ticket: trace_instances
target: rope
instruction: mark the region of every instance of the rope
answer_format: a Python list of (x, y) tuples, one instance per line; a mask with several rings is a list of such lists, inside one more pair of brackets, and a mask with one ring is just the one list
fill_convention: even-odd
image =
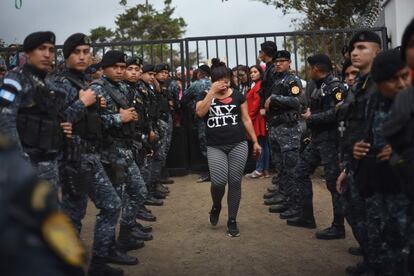
[(22, 6), (22, 0), (15, 0), (15, 7), (16, 9), (20, 9)]

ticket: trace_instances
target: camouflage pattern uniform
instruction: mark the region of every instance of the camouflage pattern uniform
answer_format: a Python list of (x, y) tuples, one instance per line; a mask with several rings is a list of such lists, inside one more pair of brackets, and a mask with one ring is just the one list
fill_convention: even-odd
[[(192, 114), (195, 114), (196, 101), (199, 95), (205, 91), (208, 91), (211, 87), (211, 81), (208, 76), (204, 78), (199, 80), (198, 80), (191, 84), (189, 88), (184, 92), (184, 95), (180, 102), (184, 105), (189, 105), (191, 110)], [(199, 143), (201, 152), (204, 157), (207, 157), (207, 144), (205, 130), (206, 132), (206, 126), (204, 120), (199, 118), (195, 118), (197, 126)]]
[(383, 275), (403, 275), (404, 269), (404, 261), (402, 251), (406, 244), (407, 209), (409, 202), (407, 196), (401, 192), (401, 186), (395, 173), (392, 169), (388, 161), (381, 161), (376, 158), (387, 143), (382, 131), (383, 125), (389, 116), (392, 100), (384, 97), (378, 92), (371, 95), (368, 101), (366, 121), (367, 119), (367, 125), (365, 131), (364, 140), (372, 145), (370, 150), (366, 156), (359, 161), (356, 177), (358, 187), (361, 193), (366, 199), (366, 223), (367, 238), (366, 249), (368, 265), (373, 272)]
[(364, 131), (366, 127), (366, 107), (369, 99), (373, 93), (376, 93), (376, 86), (369, 74), (363, 77), (359, 76), (356, 81), (355, 85), (349, 90), (343, 104), (340, 107), (337, 112), (338, 121), (345, 121), (345, 131), (341, 142), (342, 150), (342, 158), (341, 163), (347, 175), (346, 182), (347, 184), (345, 192), (342, 197), (343, 201), (344, 211), (345, 216), (353, 232), (353, 234), (360, 246), (364, 255), (365, 250), (367, 237), (366, 238), (365, 215), (365, 200), (361, 195), (359, 190), (355, 182), (355, 167), (356, 163), (352, 156), (353, 145), (357, 142), (363, 139)]
[[(133, 104), (128, 98), (129, 93), (125, 84), (112, 82), (105, 75), (101, 79), (92, 83), (91, 87), (98, 95), (102, 95), (105, 99), (108, 107), (102, 111), (101, 117), (105, 131), (105, 137), (109, 138), (105, 143), (102, 153), (101, 160), (107, 170), (108, 175), (116, 189), (120, 198), (122, 198), (122, 212), (120, 224), (127, 226), (134, 226), (137, 212), (140, 206), (144, 204), (147, 194), (146, 186), (139, 169), (135, 162), (131, 146), (135, 131), (134, 122), (126, 123), (122, 123), (119, 112), (120, 108), (126, 109)], [(128, 196), (123, 196), (124, 192)]]
[(277, 75), (275, 82), (271, 89), (269, 110), (267, 115), (268, 121), (269, 136), (272, 160), (274, 164), (280, 180), (279, 185), (279, 191), (286, 199), (285, 203), (287, 207), (291, 206), (293, 193), (295, 185), (295, 169), (299, 156), (300, 140), (301, 134), (298, 122), (300, 109), (301, 104), (299, 98), (302, 92), (302, 87), (300, 79), (293, 74), (286, 72)]
[(6, 135), (17, 142), (19, 148), (24, 155), (29, 158), (33, 166), (36, 168), (39, 178), (49, 181), (57, 190), (59, 182), (57, 158), (60, 151), (63, 139), (63, 133), (60, 123), (65, 121), (62, 110), (64, 106), (64, 93), (50, 83), (46, 81), (46, 72), (39, 70), (26, 63), (22, 68), (9, 72), (3, 81), (1, 92), (2, 97), (0, 102), (0, 127)]
[(341, 101), (345, 89), (341, 83), (330, 74), (323, 80), (322, 84), (313, 91), (310, 97), (310, 104), (311, 116), (306, 122), (311, 131), (312, 139), (310, 143), (300, 155), (299, 162), (296, 168), (296, 180), (301, 190), (302, 206), (313, 214), (313, 206), (312, 199), (313, 197), (311, 176), (320, 163), (324, 168), (327, 187), (331, 194), (332, 198), (334, 217), (333, 225), (343, 227), (343, 211), (336, 188), (336, 180), (339, 174), (339, 166), (337, 146), (337, 132), (336, 117), (335, 113), (337, 104)]
[[(99, 212), (96, 218), (96, 222), (94, 234), (93, 253), (94, 256), (106, 257), (109, 253), (115, 237), (115, 228), (119, 217), (121, 206), (121, 201), (117, 194), (100, 161), (100, 155), (99, 151), (102, 138), (101, 122), (99, 112), (99, 97), (95, 104), (86, 108), (79, 98), (79, 89), (87, 89), (88, 85), (85, 74), (72, 70), (66, 70), (53, 78), (56, 85), (66, 92), (66, 101), (68, 105), (65, 112), (69, 120), (73, 125), (73, 141), (66, 145), (65, 156), (61, 166), (62, 178), (62, 209), (69, 215), (78, 231), (80, 233), (82, 225), (81, 221), (85, 217), (88, 200), (88, 195), (94, 203)], [(76, 173), (66, 175), (64, 170), (69, 167), (73, 168)], [(72, 177), (76, 183), (71, 183), (68, 177)], [(75, 156), (74, 152), (79, 152), (78, 156)]]
[(395, 170), (402, 184), (403, 191), (410, 201), (407, 214), (406, 247), (404, 250), (404, 254), (407, 258), (405, 267), (411, 275), (414, 275), (414, 184), (414, 172), (413, 170), (414, 158), (414, 89), (413, 86), (398, 93), (392, 107), (389, 119), (384, 125), (383, 129), (383, 133), (387, 140), (391, 145), (397, 157), (392, 163)]

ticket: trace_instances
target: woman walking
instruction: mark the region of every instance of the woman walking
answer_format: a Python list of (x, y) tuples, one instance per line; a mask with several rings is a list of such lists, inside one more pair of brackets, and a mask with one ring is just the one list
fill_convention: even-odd
[(230, 81), (232, 77), (232, 71), (223, 63), (217, 59), (213, 59), (213, 63), (211, 71), (212, 88), (207, 92), (203, 93), (199, 96), (196, 108), (196, 112), (199, 117), (204, 119), (206, 123), (207, 151), (207, 156), (211, 178), (211, 193), (213, 204), (210, 214), (210, 222), (213, 226), (217, 225), (221, 208), (221, 202), (225, 192), (225, 186), (228, 182), (228, 220), (227, 224), (229, 236), (236, 237), (240, 235), (236, 220), (241, 198), (241, 182), (248, 155), (248, 145), (246, 139), (246, 133), (252, 139), (254, 152), (255, 156), (259, 156), (261, 152), (261, 148), (257, 140), (251, 120), (248, 113), (247, 103), (243, 95), (239, 92), (230, 88)]

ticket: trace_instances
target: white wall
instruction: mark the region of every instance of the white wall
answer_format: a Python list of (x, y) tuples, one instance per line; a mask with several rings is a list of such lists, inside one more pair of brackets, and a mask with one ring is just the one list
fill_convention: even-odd
[(385, 25), (388, 30), (388, 34), (391, 39), (391, 47), (395, 47), (400, 46), (403, 33), (405, 28), (408, 24), (414, 17), (414, 0), (390, 0), (384, 8), (385, 20)]

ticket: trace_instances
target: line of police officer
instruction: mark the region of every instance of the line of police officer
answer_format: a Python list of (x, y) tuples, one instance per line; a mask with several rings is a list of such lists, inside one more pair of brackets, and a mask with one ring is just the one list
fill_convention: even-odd
[[(260, 59), (267, 64), (262, 87), (262, 106), (266, 113), (272, 157), (277, 175), (264, 197), (270, 212), (280, 213), (280, 219), (286, 219), (289, 226), (316, 228), (313, 209), (311, 176), (319, 165), (323, 165), (327, 187), (332, 196), (333, 212), (333, 221), (331, 226), (316, 233), (316, 238), (329, 240), (345, 238), (344, 218), (346, 218), (360, 247), (350, 249), (350, 254), (363, 255), (363, 260), (355, 266), (348, 267), (346, 272), (352, 275), (407, 275), (413, 272), (413, 213), (412, 208), (413, 162), (413, 86), (409, 69), (414, 70), (414, 20), (405, 30), (401, 50), (381, 51), (381, 38), (373, 32), (362, 31), (355, 34), (350, 41), (348, 67), (353, 66), (350, 70), (360, 70), (354, 85), (347, 89), (343, 83), (333, 75), (332, 63), (328, 56), (323, 54), (315, 55), (308, 58), (310, 82), (307, 86), (304, 102), (302, 97), (301, 81), (290, 72), (290, 54), (286, 51), (278, 51), (275, 43), (267, 41), (261, 45)], [(300, 124), (305, 121), (310, 141), (300, 153), (301, 134)]]
[[(61, 187), (60, 207), (70, 218), (80, 234), (89, 196), (98, 210), (95, 228), (92, 255), (88, 275), (123, 275), (122, 269), (111, 267), (108, 263), (134, 265), (138, 263), (138, 259), (126, 253), (131, 250), (142, 248), (145, 241), (153, 240), (151, 227), (137, 223), (137, 218), (147, 221), (155, 221), (156, 217), (144, 205), (161, 206), (169, 191), (167, 187), (161, 184), (161, 173), (166, 161), (172, 134), (172, 111), (174, 107), (173, 93), (177, 92), (176, 84), (168, 79), (168, 65), (143, 65), (139, 59), (134, 58), (126, 59), (125, 54), (119, 51), (107, 51), (100, 63), (104, 74), (101, 78), (90, 83), (85, 73), (91, 58), (89, 37), (81, 33), (73, 34), (64, 42), (63, 51), (66, 66), (64, 70), (54, 75), (46, 76), (54, 56), (55, 35), (50, 32), (35, 32), (26, 37), (22, 46), (27, 56), (27, 63), (22, 67), (8, 73), (4, 79), (1, 90), (0, 121), (1, 131), (15, 141), (22, 155), (35, 168), (38, 179), (47, 180), (54, 185), (53, 193), (56, 201)], [(117, 241), (114, 235), (119, 216), (120, 227)]]

